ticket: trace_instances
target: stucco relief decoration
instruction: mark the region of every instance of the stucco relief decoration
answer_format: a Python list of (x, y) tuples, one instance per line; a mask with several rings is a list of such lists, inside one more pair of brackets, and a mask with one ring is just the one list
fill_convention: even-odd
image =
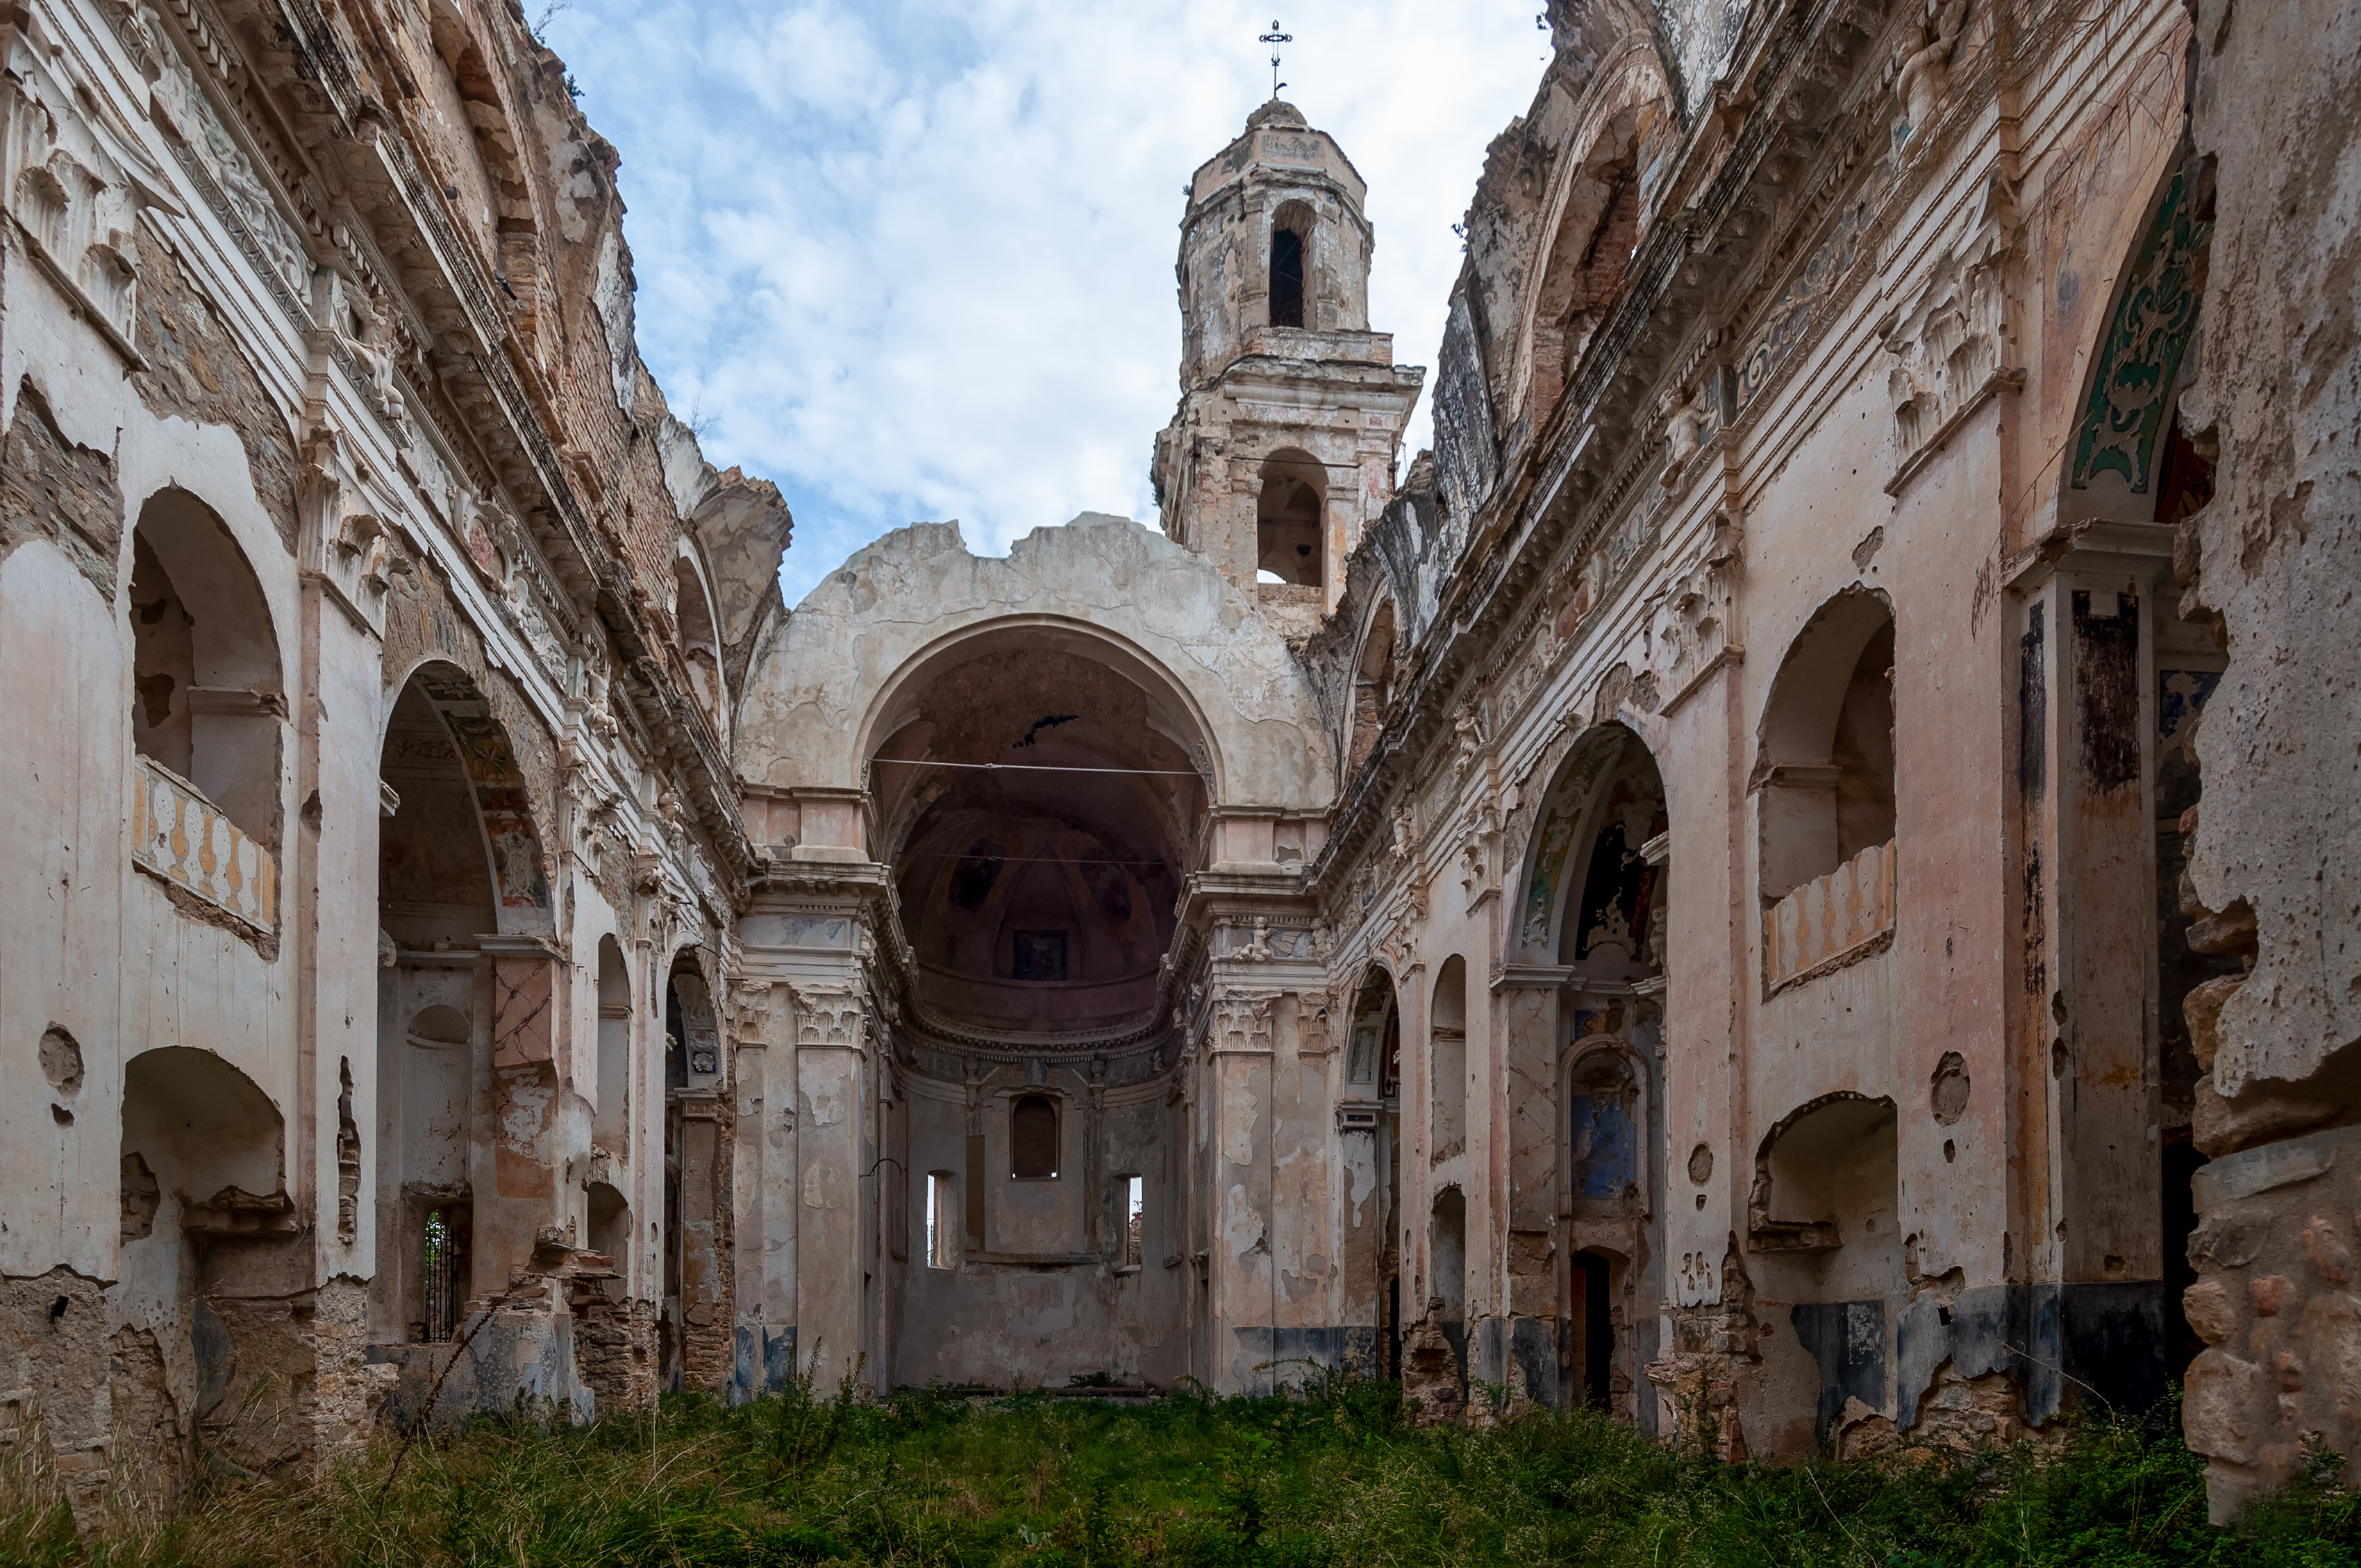
[(1896, 89), (1902, 111), (1893, 135), (1898, 147), (1931, 122), (1948, 91), (1950, 78), (1949, 58), (1958, 44), (1969, 6), (1968, 0), (1927, 0), (1916, 45), (1904, 58), (1897, 71)]
[(1215, 1049), (1229, 1051), (1269, 1051), (1272, 1044), (1272, 997), (1222, 993), (1214, 998), (1212, 1044)]
[(1871, 213), (1871, 202), (1862, 198), (1847, 203), (1838, 214), (1826, 238), (1807, 258), (1770, 311), (1767, 322), (1756, 334), (1738, 366), (1737, 400), (1741, 409), (1764, 389), (1791, 350), (1806, 338), (1816, 310), (1861, 254)]
[(1982, 216), (1968, 243), (1944, 262), (1889, 336), (1886, 346), (1896, 360), (1888, 372), (1898, 471), (1887, 490), (1894, 492), (1913, 475), (1921, 455), (1941, 446), (1966, 418), (2000, 389), (2023, 385), (2025, 371), (2005, 362), (2011, 344), (2007, 270), (2019, 226), (2014, 189), (1996, 175), (1986, 192)]
[(1658, 609), (1653, 632), (1653, 662), (1662, 686), (1675, 696), (1681, 695), (1725, 648), (1733, 588), (1728, 574), (1711, 561), (1699, 561), (1675, 580)]
[(1416, 847), (1415, 809), (1407, 802), (1394, 808), (1391, 817), (1391, 839), (1389, 848), (1389, 858), (1396, 866), (1407, 866), (1414, 859)]
[(1668, 395), (1665, 417), (1666, 459), (1664, 484), (1667, 489), (1675, 487), (1686, 463), (1720, 432), (1719, 398), (1715, 396), (1712, 379), (1702, 380), (1675, 395)]
[(678, 999), (684, 1038), (681, 1042), (686, 1067), (691, 1077), (713, 1077), (720, 1072), (720, 1024), (712, 998), (702, 978), (682, 973), (672, 981)]
[(859, 1047), (864, 1039), (864, 1017), (859, 996), (845, 991), (807, 991), (796, 987), (792, 992), (796, 1015), (796, 1038), (798, 1045)]
[(771, 983), (732, 980), (729, 988), (730, 1005), (730, 1033), (734, 1042), (742, 1045), (763, 1045), (768, 1026), (772, 997)]
[(1502, 817), (1497, 799), (1488, 794), (1476, 801), (1460, 848), (1462, 886), (1471, 902), (1494, 889), (1491, 872), (1491, 851), (1499, 839)]
[(1482, 695), (1479, 691), (1469, 694), (1454, 720), (1455, 749), (1453, 762), (1454, 779), (1464, 780), (1476, 765), (1487, 738), (1483, 714)]
[(153, 192), (161, 180), (140, 174), (112, 148), (124, 145), (82, 112), (71, 87), (33, 50), (9, 61), (12, 75), (22, 69), (23, 84), (9, 96), (5, 132), (7, 188), (1, 192), (38, 264), (87, 306), (119, 348), (128, 349), (137, 311), (134, 225), (140, 205), (170, 205)]
[(2174, 173), (2152, 225), (2134, 257), (2092, 383), (2091, 397), (2078, 428), (2070, 484), (2076, 489), (2090, 488), (2103, 473), (2117, 473), (2132, 494), (2147, 493), (2156, 446), (2199, 307), (2194, 262), (2213, 226), (2195, 218), (2189, 208), (2185, 171)]
[(282, 214), (273, 193), (176, 49), (158, 42), (166, 32), (153, 7), (143, 5), (121, 12), (117, 29), (159, 67), (152, 97), (180, 161), (256, 261), (293, 302), (304, 298), (312, 268), (308, 247)]

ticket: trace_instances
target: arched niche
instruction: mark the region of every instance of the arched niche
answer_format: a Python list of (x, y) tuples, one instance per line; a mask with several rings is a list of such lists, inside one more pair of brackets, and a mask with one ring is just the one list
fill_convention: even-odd
[(1326, 549), (1325, 508), (1329, 488), (1325, 466), (1307, 452), (1290, 446), (1273, 453), (1260, 464), (1257, 494), (1257, 571), (1281, 583), (1318, 587), (1326, 582)]
[(1429, 1014), (1429, 1158), (1437, 1162), (1465, 1152), (1468, 1140), (1467, 1104), (1468, 1059), (1466, 970), (1465, 959), (1455, 954), (1444, 959), (1437, 970)]
[(508, 734), (472, 676), (456, 665), (437, 659), (418, 665), (398, 693), (389, 718), (381, 775), (399, 796), (405, 776), (434, 803), (409, 817), (399, 808), (381, 834), (381, 845), (400, 846), (401, 861), (384, 860), (385, 887), (465, 888), (471, 918), (477, 850), (489, 886), (494, 924), (468, 933), (440, 929), (433, 934), (454, 941), (481, 934), (544, 936), (552, 934), (551, 870), (531, 805), (530, 789)]
[(1884, 595), (1855, 585), (1826, 602), (1796, 635), (1773, 678), (1758, 730), (1757, 759), (1749, 784), (1756, 802), (1759, 896), (1763, 909), (1764, 983), (1773, 989), (1882, 944), (1893, 930), (1896, 825), (1894, 685), (1895, 626)]
[(1371, 964), (1354, 995), (1345, 1064), (1346, 1091), (1389, 1100), (1399, 1092), (1400, 1035), (1400, 1010), (1394, 981), (1382, 966)]
[(267, 1433), (291, 1413), (273, 1354), (298, 1329), (284, 1282), (302, 1238), (286, 1183), (285, 1123), (278, 1107), (258, 1085), (214, 1052), (196, 1047), (165, 1047), (138, 1053), (124, 1065), (120, 1132), (120, 1233), (115, 1283), (108, 1288), (108, 1316), (118, 1377), (154, 1378), (168, 1392), (163, 1419), (153, 1431), (119, 1433), (121, 1462), (138, 1456), (151, 1496), (174, 1496), (200, 1443), (228, 1462), (258, 1468), (277, 1458)]
[(1532, 960), (1572, 965), (1578, 978), (1623, 981), (1664, 972), (1666, 891), (1664, 839), (1670, 827), (1664, 782), (1644, 740), (1619, 722), (1587, 730), (1570, 749), (1537, 810), (1519, 910), (1518, 943)]
[(1653, 131), (1667, 118), (1661, 81), (1628, 72), (1614, 87), (1620, 103), (1580, 132), (1562, 168), (1526, 316), (1523, 350), (1526, 373), (1521, 400), (1526, 421), (1537, 432), (1551, 417), (1585, 348), (1620, 291), (1647, 221), (1644, 163), (1653, 148)]
[[(489, 256), (503, 261), (514, 239), (531, 242), (539, 225), (515, 128), (485, 50), (464, 12), (450, 0), (431, 0), (425, 8), (432, 54), (423, 60), (412, 55), (413, 75), (426, 101), (423, 106), (434, 144), (443, 156), (439, 165), (458, 193), (453, 200), (464, 223)], [(511, 277), (512, 288), (532, 281)]]
[[(1792, 1338), (1767, 1343), (1761, 1382), (1751, 1399), (1765, 1417), (1746, 1416), (1746, 1431), (1765, 1433), (1766, 1458), (1792, 1461), (1808, 1458), (1823, 1442), (1849, 1398), (1892, 1417), (1894, 1413), (1895, 1319), (1887, 1303), (1908, 1297), (1908, 1262), (1899, 1221), (1898, 1126), (1894, 1102), (1842, 1090), (1806, 1102), (1779, 1120), (1759, 1144), (1746, 1209), (1748, 1266), (1760, 1298), (1787, 1302)], [(1815, 1410), (1809, 1427), (1785, 1413)]]
[(692, 945), (672, 956), (664, 992), (664, 1064), (662, 1296), (657, 1326), (659, 1387), (677, 1390), (692, 1360), (728, 1356), (730, 1314), (722, 1292), (720, 1238), (726, 1234), (729, 1189), (726, 1158), (714, 1110), (730, 1070), (716, 1003), (718, 977), (710, 971), (711, 953)]
[(287, 718), (282, 657), (269, 607), (251, 564), (221, 518), (192, 493), (168, 488), (150, 497), (140, 509), (133, 541), (133, 566), (127, 597), (134, 660), (130, 709), (135, 751), (191, 784), (247, 836), (276, 852), (280, 838), (282, 734)]
[(1391, 700), (1398, 634), (1395, 609), (1389, 598), (1380, 598), (1365, 630), (1354, 665), (1348, 723), (1346, 777), (1356, 776), (1376, 749)]
[(675, 617), (679, 649), (687, 674), (690, 690), (727, 748), (730, 703), (717, 611), (702, 564), (687, 543), (682, 541), (674, 562)]
[(597, 948), (596, 1002), (597, 1011), (597, 1070), (591, 1132), (593, 1145), (618, 1159), (628, 1161), (631, 1154), (630, 1121), (632, 1049), (632, 991), (628, 963), (619, 940), (611, 934), (599, 938)]
[(1647, 1118), (1642, 1102), (1644, 1079), (1618, 1043), (1577, 1050), (1567, 1070), (1565, 1096), (1568, 1142), (1568, 1176), (1573, 1209), (1578, 1214), (1621, 1215), (1639, 1201)]

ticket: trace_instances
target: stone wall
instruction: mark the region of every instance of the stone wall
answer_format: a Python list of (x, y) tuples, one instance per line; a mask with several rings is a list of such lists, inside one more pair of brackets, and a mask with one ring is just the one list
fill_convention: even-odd
[(2361, 116), (2349, 86), (2361, 62), (2361, 22), (2349, 12), (2240, 11), (2211, 1), (2198, 7), (2191, 141), (2207, 166), (2213, 226), (2198, 371), (2185, 400), (2218, 463), (2213, 501), (2183, 523), (2175, 558), (2189, 585), (2182, 613), (2211, 628), (2229, 656), (2195, 743), (2203, 796), (2180, 826), (2195, 835), (2182, 903), (2196, 917), (2190, 945), (2245, 959), (2243, 972), (2204, 983), (2188, 996), (2187, 1025), (2199, 1066), (2194, 1141), (2210, 1160), (2194, 1179), (2201, 1222), (2188, 1249), (2200, 1278), (2184, 1298), (2188, 1320), (2208, 1346), (2190, 1371), (2184, 1424), (2191, 1446), (2210, 1455), (2209, 1491), (2217, 1519), (2305, 1471), (2315, 1453), (2361, 1453), (2361, 1298), (2353, 1289), (2361, 1136), (2352, 1126), (2361, 1092), (2361, 890), (2350, 849), (2361, 828), (2356, 765), (2356, 608), (2349, 582), (2361, 524), (2361, 474), (2349, 451), (2361, 405), (2361, 345), (2354, 313), (2361, 246), (2353, 220)]

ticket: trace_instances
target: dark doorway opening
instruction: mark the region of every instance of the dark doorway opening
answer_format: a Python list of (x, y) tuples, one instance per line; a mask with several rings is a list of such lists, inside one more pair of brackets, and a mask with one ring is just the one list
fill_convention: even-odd
[(1400, 1359), (1400, 1281), (1397, 1276), (1388, 1281), (1385, 1311), (1385, 1376), (1387, 1379), (1399, 1382), (1401, 1376)]
[(2197, 1282), (2197, 1272), (2188, 1257), (2188, 1245), (2198, 1223), (2192, 1186), (2194, 1174), (2209, 1161), (2188, 1139), (2187, 1129), (2179, 1129), (2180, 1136), (2166, 1143), (2163, 1151), (2162, 1211), (2167, 1376), (2174, 1383), (2184, 1379), (2191, 1363), (2204, 1347), (2181, 1309), (2184, 1293)]
[(1612, 1409), (1610, 1380), (1614, 1351), (1609, 1260), (1595, 1253), (1584, 1251), (1576, 1253), (1574, 1282), (1580, 1334), (1576, 1358), (1582, 1374), (1582, 1403), (1588, 1408)]

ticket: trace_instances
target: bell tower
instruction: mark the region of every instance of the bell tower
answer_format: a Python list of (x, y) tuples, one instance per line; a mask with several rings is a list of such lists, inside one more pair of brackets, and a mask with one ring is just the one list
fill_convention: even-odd
[(1389, 334), (1369, 331), (1367, 291), (1374, 234), (1362, 210), (1367, 187), (1335, 142), (1276, 96), (1249, 116), (1243, 133), (1191, 177), (1177, 269), (1183, 332), (1180, 407), (1158, 440), (1153, 471), (1162, 528), (1171, 538), (1210, 559), (1291, 631), (1311, 630), (1342, 593), (1344, 558), (1390, 499), (1400, 438), (1423, 379), (1423, 368), (1394, 366)]

